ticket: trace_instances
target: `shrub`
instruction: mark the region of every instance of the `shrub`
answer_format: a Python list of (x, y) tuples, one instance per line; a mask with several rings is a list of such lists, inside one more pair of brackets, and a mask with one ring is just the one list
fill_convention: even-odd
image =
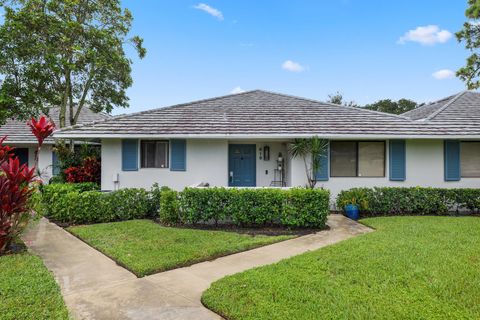
[(345, 204), (353, 197), (361, 193), (368, 204), (368, 208), (362, 207), (360, 211), (363, 216), (380, 215), (404, 215), (408, 214), (421, 215), (445, 215), (458, 210), (478, 211), (480, 207), (480, 189), (451, 189), (433, 188), (413, 187), (407, 188), (399, 187), (377, 187), (375, 188), (355, 188), (342, 191), (338, 196), (336, 201), (338, 209), (343, 209)]
[(287, 199), (288, 199), (281, 222), (285, 225), (295, 227), (325, 227), (327, 216), (329, 213), (329, 202), (330, 194), (328, 190), (316, 189), (294, 188), (288, 192)]
[(150, 199), (150, 193), (144, 189), (129, 188), (131, 189), (122, 189), (109, 193), (105, 193), (106, 197), (109, 202), (108, 209), (114, 212), (114, 220), (124, 220), (144, 218), (149, 214), (151, 200)]
[(159, 214), (159, 218), (161, 222), (168, 224), (179, 223), (179, 210), (178, 193), (175, 191), (169, 189), (165, 189), (161, 191), (160, 201)]
[(52, 211), (55, 211), (57, 207), (60, 207), (59, 202), (61, 197), (70, 192), (83, 192), (87, 191), (98, 190), (99, 186), (94, 183), (80, 183), (76, 184), (70, 183), (65, 184), (51, 184), (42, 186), (42, 201), (44, 205), (44, 214), (47, 216), (52, 216)]
[(187, 188), (181, 192), (170, 191), (166, 193), (162, 193), (160, 211), (160, 220), (165, 223), (184, 223), (189, 224), (206, 223), (231, 222), (236, 225), (255, 227), (269, 225), (283, 225), (291, 227), (324, 227), (329, 210), (329, 192), (322, 189), (311, 189), (297, 188), (286, 190), (274, 188), (248, 189), (220, 188)]
[(59, 222), (79, 224), (82, 223), (91, 223), (117, 221), (133, 219), (145, 218), (151, 215), (151, 209), (155, 200), (149, 192), (143, 189), (123, 189), (109, 193), (99, 192), (96, 185), (91, 183), (84, 183), (82, 184), (57, 184), (45, 186), (43, 192), (42, 200), (47, 216)]
[(80, 183), (89, 182), (100, 183), (101, 169), (101, 165), (99, 160), (93, 157), (86, 157), (82, 162), (81, 166), (76, 166), (68, 167), (64, 172), (66, 182), (73, 183)]
[(286, 199), (286, 194), (290, 191), (272, 188), (264, 188), (260, 189), (229, 189), (230, 194), (230, 199), (228, 207), (228, 212), (233, 222), (238, 225), (255, 225), (278, 224), (281, 222), (281, 218)]
[(46, 117), (42, 116), (38, 121), (33, 117), (28, 123), (32, 133), (36, 138), (38, 142), (35, 154), (35, 166), (29, 169), (27, 165), (20, 165), (20, 160), (11, 152), (15, 149), (3, 144), (7, 137), (0, 137), (0, 255), (7, 251), (13, 241), (17, 239), (27, 225), (30, 219), (35, 200), (30, 199), (35, 192), (35, 188), (39, 183), (36, 178), (35, 172), (38, 171), (38, 157), (43, 143), (46, 138), (51, 135), (55, 127)]

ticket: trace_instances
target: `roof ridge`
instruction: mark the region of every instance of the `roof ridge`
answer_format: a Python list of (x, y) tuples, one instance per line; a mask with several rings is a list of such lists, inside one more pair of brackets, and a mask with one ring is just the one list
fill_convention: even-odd
[(466, 93), (470, 91), (467, 90), (465, 90), (459, 93), (455, 96), (448, 102), (443, 106), (425, 118), (425, 121), (428, 121), (432, 119), (442, 112), (451, 105), (462, 96)]
[(404, 115), (423, 108), (428, 106), (432, 106), (432, 105), (440, 103), (442, 101), (451, 99), (455, 97), (459, 93), (452, 95), (451, 95), (447, 97), (434, 101), (427, 103), (422, 103), (415, 108), (410, 110), (403, 113), (401, 114)]
[(299, 99), (312, 102), (328, 105), (344, 108), (349, 108), (354, 110), (358, 110), (370, 113), (380, 114), (382, 115), (413, 121), (410, 118), (400, 115), (383, 112), (372, 110), (366, 109), (362, 107), (356, 107), (337, 104), (328, 102), (324, 102), (319, 100), (308, 98), (293, 95), (281, 93), (265, 90), (254, 90), (257, 91), (261, 91), (266, 92), (271, 94), (275, 94), (288, 97)]
[(128, 117), (142, 114), (146, 114), (156, 112), (161, 110), (165, 110), (183, 106), (217, 100), (223, 98), (234, 96), (242, 95), (262, 90), (255, 89), (257, 90), (251, 90), (239, 93), (230, 94), (208, 98), (196, 100), (189, 102), (176, 104), (168, 106), (160, 107), (155, 108), (141, 111), (113, 116), (109, 118), (81, 124), (77, 124), (72, 126), (65, 127), (58, 131), (66, 131), (83, 127), (97, 124), (116, 120)]

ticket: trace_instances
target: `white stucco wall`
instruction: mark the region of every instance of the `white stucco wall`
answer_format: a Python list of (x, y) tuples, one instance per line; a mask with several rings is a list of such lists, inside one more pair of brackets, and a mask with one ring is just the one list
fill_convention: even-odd
[[(452, 188), (460, 187), (471, 188), (480, 188), (480, 178), (463, 178), (459, 181), (444, 181), (444, 159), (443, 140), (406, 140), (406, 181), (390, 181), (389, 176), (388, 141), (386, 145), (386, 172), (385, 177), (378, 178), (362, 177), (330, 177), (328, 181), (320, 182), (316, 185), (331, 190), (332, 202), (341, 190), (357, 187), (393, 186), (404, 187), (420, 186), (427, 187)], [(304, 165), (302, 159), (292, 159), (291, 171), (292, 186), (305, 186), (307, 182), (305, 174)]]
[[(212, 186), (223, 186), (228, 184), (228, 145), (227, 141), (191, 140), (187, 140), (186, 159), (186, 171), (172, 171), (168, 168), (139, 168), (138, 171), (122, 171), (121, 154), (121, 139), (102, 139), (102, 190), (113, 190), (120, 188), (142, 187), (148, 189), (156, 182), (161, 186), (168, 186), (174, 189), (180, 190), (185, 187), (203, 182), (208, 182)], [(119, 176), (118, 186), (113, 183), (113, 178), (117, 173)]]
[[(277, 159), (280, 152), (286, 159), (286, 144), (279, 142), (260, 142), (244, 141), (208, 140), (191, 139), (187, 140), (187, 171), (172, 171), (168, 168), (140, 168), (136, 171), (122, 171), (121, 154), (121, 139), (102, 139), (102, 190), (114, 190), (119, 188), (140, 187), (148, 189), (156, 182), (161, 186), (165, 185), (177, 190), (206, 181), (212, 186), (228, 186), (228, 143), (241, 144), (256, 144), (256, 178), (257, 186), (269, 186), (274, 179), (274, 170), (277, 165)], [(266, 161), (260, 158), (260, 150), (265, 146), (270, 146), (270, 160)], [(118, 174), (119, 180), (118, 184), (113, 182), (113, 177)]]
[[(39, 164), (38, 166), (41, 173), (41, 177), (43, 181), (47, 182), (52, 176), (52, 145), (43, 145), (40, 151), (39, 158)], [(29, 157), (28, 162), (28, 166), (31, 167), (35, 164), (35, 156), (36, 146), (29, 144), (9, 144), (10, 146), (18, 148), (29, 148), (28, 155)]]
[[(194, 185), (203, 182), (208, 182), (212, 186), (228, 186), (228, 143), (245, 143), (256, 144), (257, 186), (269, 186), (273, 178), (273, 172), (279, 152), (287, 159), (285, 163), (287, 186), (303, 186), (307, 184), (303, 160), (299, 158), (290, 160), (287, 155), (287, 147), (285, 143), (275, 141), (257, 142), (247, 141), (203, 140), (192, 139), (187, 140), (187, 170), (183, 172), (170, 171), (168, 168), (164, 169), (151, 168), (125, 172), (121, 170), (121, 139), (103, 139), (102, 144), (102, 190), (113, 190), (117, 188), (136, 187), (150, 188), (154, 183), (171, 187), (180, 190), (187, 186)], [(330, 177), (328, 181), (319, 182), (317, 186), (329, 189), (332, 195), (332, 203), (340, 191), (355, 187), (394, 186), (424, 186), (452, 188), (457, 187), (467, 187), (480, 188), (480, 178), (463, 178), (459, 181), (453, 182), (444, 182), (443, 140), (407, 140), (406, 145), (406, 181), (389, 181), (388, 152), (388, 141), (386, 145), (386, 159), (385, 177), (374, 178), (364, 177)], [(260, 160), (259, 151), (266, 145), (270, 146), (270, 161)], [(116, 173), (120, 176), (118, 185), (113, 183), (113, 177)]]

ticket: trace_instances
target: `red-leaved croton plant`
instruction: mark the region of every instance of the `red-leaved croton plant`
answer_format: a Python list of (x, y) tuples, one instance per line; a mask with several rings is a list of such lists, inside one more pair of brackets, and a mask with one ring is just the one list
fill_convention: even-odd
[[(31, 209), (29, 205), (29, 199), (35, 191), (35, 187), (33, 182), (38, 181), (35, 174), (35, 167), (30, 168), (26, 165), (21, 165), (18, 157), (14, 156), (14, 148), (4, 145), (6, 137), (0, 138), (0, 254), (4, 253), (9, 247), (11, 243), (23, 230), (27, 224), (31, 215)], [(37, 139), (38, 143), (36, 155), (36, 163), (38, 163), (38, 154), (41, 146), (46, 138), (51, 135), (54, 129), (54, 125), (45, 117), (41, 117), (37, 122), (34, 118), (28, 123)]]

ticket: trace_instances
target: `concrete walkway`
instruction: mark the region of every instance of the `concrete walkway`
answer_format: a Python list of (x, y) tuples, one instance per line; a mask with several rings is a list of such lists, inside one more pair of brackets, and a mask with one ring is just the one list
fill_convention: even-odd
[(41, 256), (45, 264), (54, 274), (60, 286), (66, 303), (72, 315), (78, 319), (220, 319), (219, 316), (205, 308), (200, 301), (201, 294), (215, 281), (223, 277), (256, 267), (277, 262), (283, 259), (332, 244), (373, 230), (340, 215), (330, 215), (328, 219), (329, 230), (323, 231), (255, 249), (205, 262), (141, 278), (137, 277), (110, 259), (46, 219), (42, 219), (39, 224), (29, 230), (24, 237), (24, 241), (32, 251)]

